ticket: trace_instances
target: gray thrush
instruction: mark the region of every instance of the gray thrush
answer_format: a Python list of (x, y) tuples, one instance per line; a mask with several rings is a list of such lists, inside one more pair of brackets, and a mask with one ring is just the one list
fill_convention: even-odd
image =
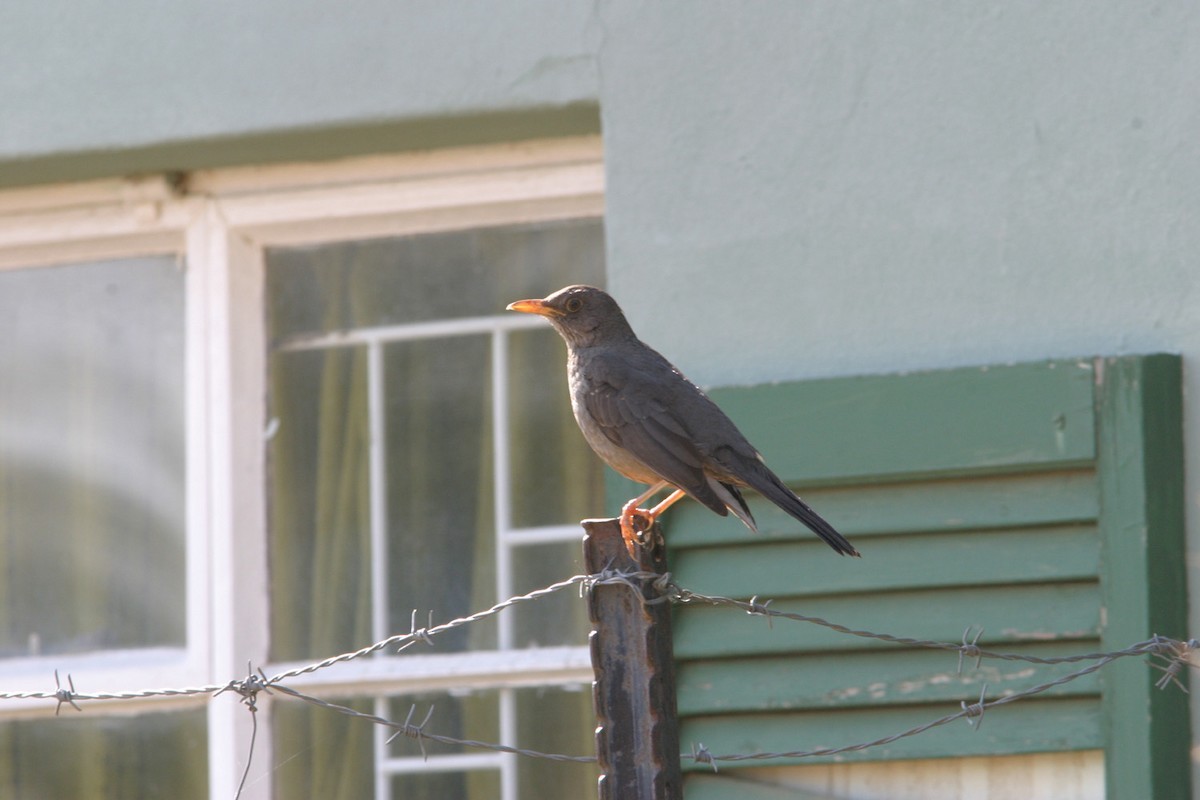
[[(730, 510), (753, 531), (758, 529), (739, 488), (751, 487), (804, 524), (840, 554), (860, 556), (854, 547), (775, 475), (731, 420), (695, 385), (661, 355), (638, 339), (613, 297), (595, 287), (574, 284), (541, 299), (520, 300), (507, 306), (508, 310), (543, 315), (567, 343), (570, 399), (577, 423), (591, 448), (618, 473), (651, 487), (624, 505), (620, 519), (622, 533), (631, 551), (641, 531), (648, 529), (662, 512), (687, 494), (723, 517)], [(669, 486), (675, 490), (650, 510), (637, 507)]]

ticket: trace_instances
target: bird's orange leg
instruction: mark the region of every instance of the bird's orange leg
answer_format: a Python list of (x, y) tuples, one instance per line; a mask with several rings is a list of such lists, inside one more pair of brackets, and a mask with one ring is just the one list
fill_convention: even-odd
[(677, 501), (683, 498), (686, 494), (683, 490), (678, 489), (649, 511), (646, 515), (649, 519), (651, 526), (663, 512)]
[[(649, 510), (637, 508), (638, 505), (660, 490), (670, 485), (664, 481), (657, 484), (644, 494), (626, 504), (623, 508), (620, 523), (623, 537), (630, 555), (635, 558), (635, 547), (641, 543), (641, 536), (652, 527), (662, 513), (687, 494), (682, 490), (676, 489), (662, 501)], [(637, 518), (640, 524), (635, 525), (633, 518)]]
[[(653, 524), (654, 518), (649, 516), (653, 512), (638, 508), (639, 505), (670, 485), (665, 481), (659, 481), (637, 497), (629, 501), (624, 505), (619, 519), (621, 531), (628, 551), (632, 555), (640, 534), (646, 530)], [(644, 526), (635, 525), (634, 518), (646, 521)]]

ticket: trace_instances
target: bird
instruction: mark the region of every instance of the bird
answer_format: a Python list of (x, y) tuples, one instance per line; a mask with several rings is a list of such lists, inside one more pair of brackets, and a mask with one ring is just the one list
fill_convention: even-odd
[[(622, 535), (631, 554), (643, 535), (666, 509), (687, 495), (722, 516), (732, 512), (754, 533), (758, 527), (740, 490), (752, 488), (806, 526), (840, 555), (861, 556), (848, 540), (783, 483), (727, 415), (702, 390), (682, 374), (672, 363), (637, 337), (616, 301), (602, 289), (585, 285), (569, 285), (541, 299), (519, 300), (508, 305), (507, 310), (544, 316), (566, 343), (568, 354), (568, 384), (573, 413), (587, 444), (615, 471), (650, 488), (624, 505), (619, 519)], [(671, 494), (649, 509), (639, 507), (669, 487)]]

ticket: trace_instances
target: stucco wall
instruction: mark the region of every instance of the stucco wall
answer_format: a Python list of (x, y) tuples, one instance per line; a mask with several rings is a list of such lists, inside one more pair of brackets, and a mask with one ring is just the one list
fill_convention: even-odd
[(237, 0), (183, 0), (166, 4), (150, 0), (49, 0), (6, 4), (0, 9), (0, 186), (140, 171), (184, 169), (234, 163), (303, 159), (519, 137), (594, 132), (597, 83), (595, 52), (600, 33), (590, 4), (539, 0), (440, 2)]
[(430, 145), (450, 141), (572, 132), (602, 123), (608, 168), (609, 281), (641, 332), (702, 384), (736, 383), (1085, 355), (1171, 350), (1185, 355), (1188, 398), (1187, 463), (1193, 618), (1200, 619), (1200, 91), (1200, 5), (1125, 0), (982, 2), (669, 2), (522, 0), (428, 3), (357, 0), (336, 4), (254, 1), (49, 0), (5, 5), (0, 21), (0, 185), (114, 173)]
[[(1106, 0), (1102, 2), (838, 2), (741, 4), (734, 14), (723, 4), (618, 3), (604, 5), (601, 104), (608, 174), (609, 280), (640, 332), (702, 384), (742, 383), (1064, 357), (1162, 351), (1182, 353), (1185, 359), (1187, 500), (1192, 633), (1200, 627), (1200, 389), (1200, 5)], [(1193, 693), (1193, 722), (1200, 722), (1200, 694)]]
[[(602, 109), (608, 161), (611, 283), (659, 342), (704, 382), (739, 382), (1061, 356), (1200, 348), (1200, 54), (1200, 8), (1160, 8), (1140, 3), (927, 3), (763, 3), (738, 13), (683, 14), (662, 4), (606, 6)], [(704, 327), (677, 322), (700, 318)]]

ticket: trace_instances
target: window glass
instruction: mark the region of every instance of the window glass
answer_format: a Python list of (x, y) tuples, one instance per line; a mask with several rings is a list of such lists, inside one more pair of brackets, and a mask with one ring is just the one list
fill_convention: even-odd
[(392, 797), (410, 800), (442, 800), (442, 798), (455, 798), (459, 800), (491, 800), (502, 796), (501, 785), (501, 776), (499, 770), (472, 770), (459, 772), (439, 772), (423, 774), (419, 773), (399, 775), (392, 779)]
[[(428, 624), (427, 611), (433, 611), (435, 625), (493, 605), (496, 597), (495, 523), (491, 410), (490, 338), (483, 336), (461, 336), (391, 344), (386, 347), (388, 475), (391, 545), (389, 549), (389, 611), (393, 627), (404, 627), (414, 609), (418, 611), (418, 625)], [(487, 621), (451, 630), (437, 638), (436, 651), (496, 648), (496, 622)]]
[(161, 798), (203, 798), (207, 796), (207, 764), (206, 717), (203, 707), (187, 711), (145, 713), (135, 716), (105, 716), (65, 708), (60, 717), (0, 722), (0, 798), (121, 798), (125, 800), (157, 800)]
[(0, 657), (72, 653), (103, 649), (185, 644), (184, 447), (184, 274), (173, 257), (159, 257), (0, 272)]
[[(532, 602), (519, 604), (506, 613), (512, 616), (514, 632), (514, 647), (532, 647), (552, 645), (586, 645), (589, 630), (586, 606), (576, 588), (567, 588)], [(513, 551), (513, 590), (515, 594), (524, 594), (584, 572), (581, 531), (577, 541), (522, 546)]]
[[(372, 763), (374, 724), (278, 695), (272, 703), (273, 755), (272, 779), (274, 796), (282, 800), (298, 798), (320, 798), (324, 800), (357, 800), (374, 797)], [(352, 699), (334, 698), (334, 702), (368, 714), (374, 712), (371, 699)]]
[(600, 284), (603, 280), (603, 243), (601, 223), (597, 219), (497, 227), (323, 245), (305, 248), (272, 248), (268, 254), (272, 332), (279, 337), (326, 331), (498, 314), (511, 300), (544, 295), (570, 282)]
[[(565, 345), (548, 323), (534, 328), (510, 333), (508, 405), (510, 436), (515, 445), (510, 449), (511, 503), (514, 526), (519, 528), (568, 523), (573, 524), (583, 518), (602, 516), (603, 506), (592, 491), (600, 479), (602, 463), (588, 451), (575, 422), (568, 400)], [(538, 290), (528, 296), (540, 296), (549, 293)]]
[[(273, 705), (276, 797), (360, 798), (372, 796), (372, 755), (377, 729), (372, 723), (281, 697)], [(477, 747), (397, 736), (383, 750), (390, 763), (376, 766), (390, 772), (392, 797), (408, 800), (440, 800), (447, 798), (490, 800), (500, 797), (501, 765), (506, 756)], [(594, 753), (594, 719), (588, 686), (523, 688), (512, 690), (517, 722), (514, 728), (517, 746), (537, 752), (585, 757)], [(419, 726), (429, 714), (426, 731), (442, 736), (492, 743), (501, 742), (501, 690), (410, 693), (386, 698), (378, 712), (371, 698), (335, 699), (338, 703), (368, 714), (380, 713), (399, 724), (409, 719)], [(519, 798), (587, 797), (594, 794), (598, 772), (595, 762), (566, 762), (523, 756), (515, 760)], [(473, 769), (461, 770), (452, 762), (440, 764), (438, 760), (462, 755), (478, 756), (480, 761)], [(385, 739), (394, 732), (383, 730)]]
[[(457, 739), (495, 743), (500, 741), (500, 729), (497, 691), (480, 691), (455, 694), (441, 693), (427, 693), (398, 696), (390, 698), (388, 719), (404, 722), (412, 712), (412, 724), (419, 725), (428, 717), (427, 729), (431, 732)], [(464, 753), (478, 753), (484, 751), (454, 743), (446, 743), (398, 735), (388, 746), (390, 758), (419, 757)]]
[[(576, 756), (586, 756), (595, 754), (595, 725), (590, 688), (581, 686), (564, 688), (532, 688), (516, 690), (517, 720), (517, 739), (521, 747), (539, 752)], [(518, 798), (588, 798), (595, 795), (599, 771), (596, 763), (568, 762), (524, 757), (518, 759)]]
[[(587, 756), (594, 752), (594, 721), (589, 690), (581, 687), (544, 687), (513, 690), (517, 717), (516, 742), (520, 748), (548, 754)], [(465, 746), (424, 741), (424, 756), (416, 739), (398, 736), (392, 743), (390, 756), (428, 758), (419, 768), (393, 777), (393, 797), (414, 800), (451, 797), (486, 800), (499, 796), (500, 770), (483, 767), (467, 772), (425, 772), (436, 767), (438, 754), (489, 754), (493, 751)], [(432, 706), (428, 730), (441, 735), (487, 742), (499, 742), (499, 691), (485, 691), (457, 697), (443, 693), (394, 697), (390, 703), (390, 718), (403, 721), (415, 705), (414, 722), (421, 723)], [(518, 798), (588, 797), (594, 794), (598, 772), (595, 763), (566, 762), (520, 755), (516, 760)]]

